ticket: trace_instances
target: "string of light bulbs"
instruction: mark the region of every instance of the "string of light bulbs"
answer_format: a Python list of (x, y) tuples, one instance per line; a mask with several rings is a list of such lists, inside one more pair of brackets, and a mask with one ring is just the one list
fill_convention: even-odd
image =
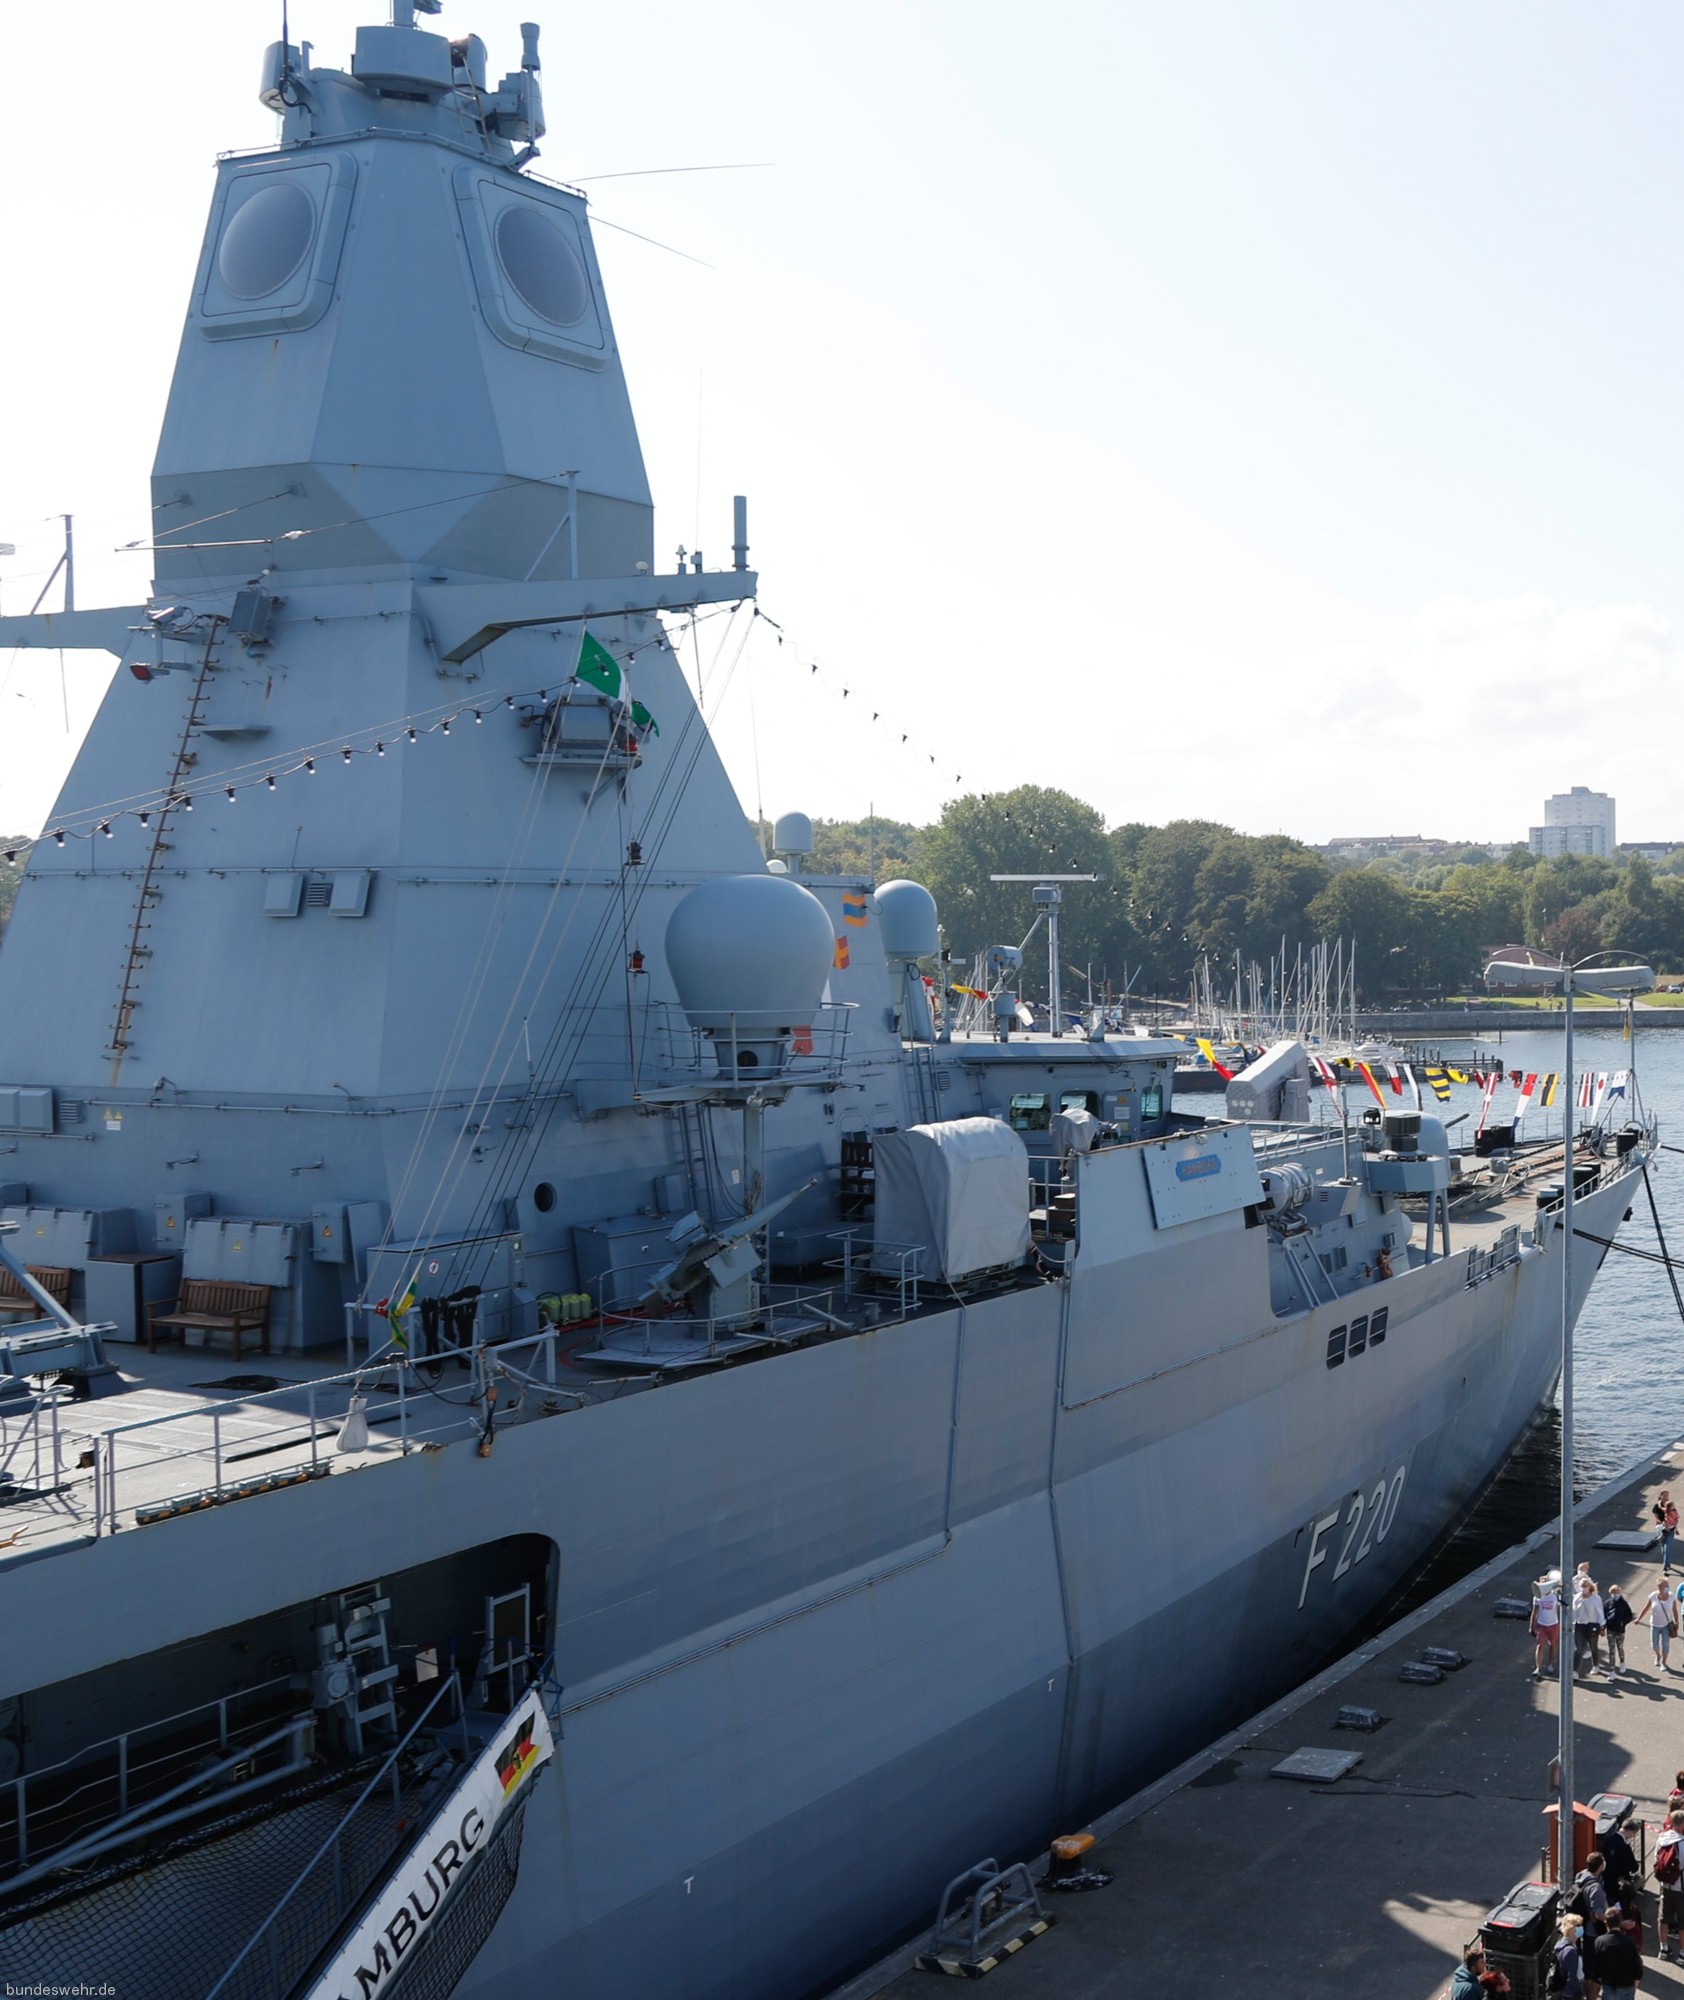
[[(772, 630), (779, 648), (787, 646), (799, 665), (806, 667), (809, 679), (844, 702), (851, 700), (856, 690), (824, 667), (810, 649), (783, 625), (755, 604), (754, 617)], [(942, 768), (936, 752), (909, 731), (901, 731), (893, 717), (885, 723), (886, 711), (880, 707), (870, 707), (869, 700), (862, 704), (861, 713), (869, 709), (869, 723), (874, 726), (885, 727), (898, 736), (898, 746), (922, 766), (941, 774)], [(963, 773), (955, 771), (951, 779), (955, 787), (963, 784)]]
[[(756, 606), (754, 616), (773, 630), (780, 648), (787, 644), (798, 665), (806, 667), (808, 680), (847, 703), (859, 692), (827, 669), (788, 629)], [(1035, 846), (1049, 857), (1060, 858), (1062, 843), (1022, 807), (999, 803), (1012, 795), (982, 791), (973, 795), (984, 805), (997, 804), (1005, 821), (1026, 831)], [(899, 730), (898, 721), (881, 706), (872, 707), (869, 696), (860, 708), (873, 726), (886, 728), (898, 738), (898, 744), (920, 767), (942, 771), (937, 753), (912, 732)], [(963, 786), (963, 772), (954, 771), (951, 781), (955, 787)], [(1065, 863), (1072, 871), (1082, 864), (1065, 855)], [(932, 799), (944, 814), (952, 799), (943, 802)]]
[[(236, 804), (241, 793), (260, 789), (274, 794), (285, 779), (316, 777), (324, 766), (331, 768), (335, 758), (346, 768), (362, 757), (384, 759), (390, 750), (402, 750), (431, 735), (449, 736), (454, 725), (482, 726), (487, 716), (531, 702), (544, 707), (561, 684), (491, 691), (372, 725), (367, 728), (224, 769), (189, 787), (136, 794), (77, 809), (49, 827), (40, 837), (63, 850), (71, 840), (114, 839), (117, 824), (130, 818), (148, 830), (154, 818), (176, 812), (191, 813), (202, 800)], [(622, 668), (630, 668), (640, 653), (662, 650), (677, 655), (665, 628), (650, 638), (631, 645), (622, 642), (604, 645)], [(15, 864), (20, 850), (30, 843), (15, 839), (0, 850), (8, 864)]]

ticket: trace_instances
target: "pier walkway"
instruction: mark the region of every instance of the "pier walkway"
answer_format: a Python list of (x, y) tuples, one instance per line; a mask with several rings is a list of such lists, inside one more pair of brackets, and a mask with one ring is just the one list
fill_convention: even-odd
[[(1114, 1872), (1114, 1884), (1094, 1893), (1045, 1897), (1056, 1926), (986, 1975), (988, 2000), (1118, 2000), (1138, 1994), (1230, 1994), (1260, 2000), (1441, 2000), (1464, 1945), (1513, 1884), (1537, 1876), (1557, 1729), (1558, 1689), (1530, 1680), (1531, 1646), (1524, 1622), (1494, 1615), (1497, 1598), (1529, 1598), (1532, 1579), (1555, 1563), (1556, 1535), (1546, 1528), (1484, 1567), (1093, 1826), (1099, 1841), (1086, 1863)], [(1637, 1799), (1632, 1821), (1659, 1822), (1674, 1772), (1684, 1765), (1684, 1644), (1674, 1642), (1669, 1670), (1653, 1669), (1647, 1636), (1634, 1625), (1627, 1641), (1630, 1678), (1581, 1677), (1574, 1700), (1577, 1797), (1623, 1792)], [(1661, 1488), (1684, 1486), (1684, 1440), (1581, 1503), (1574, 1541), (1602, 1588), (1616, 1582), (1639, 1609), (1658, 1575), (1659, 1549), (1644, 1558), (1595, 1546), (1608, 1533), (1652, 1528), (1649, 1505)], [(911, 1966), (921, 1939), (845, 1988), (836, 2000), (929, 2000), (944, 1982)], [(1351, 1774), (1326, 1785), (1277, 1779), (1270, 1768), (1302, 1747), (1361, 1753)], [(1684, 2000), (1684, 1967), (1657, 1957), (1652, 1883), (1645, 1900), (1645, 2000)], [(1468, 1662), (1437, 1685), (1404, 1684), (1398, 1671), (1427, 1645), (1456, 1649)], [(1378, 1709), (1387, 1720), (1374, 1734), (1334, 1726), (1344, 1705)], [(1197, 1671), (1196, 1655), (1183, 1650), (1173, 1670)]]

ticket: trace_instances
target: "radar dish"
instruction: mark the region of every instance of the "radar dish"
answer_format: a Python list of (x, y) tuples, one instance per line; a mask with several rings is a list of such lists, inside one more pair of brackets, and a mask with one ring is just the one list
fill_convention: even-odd
[(315, 204), (293, 176), (273, 178), (242, 204), (224, 227), (217, 258), (217, 271), (226, 290), (237, 299), (253, 300), (268, 296), (293, 277), (308, 254), (315, 231), (316, 215)]
[(590, 284), (577, 255), (558, 226), (534, 206), (518, 202), (505, 209), (495, 226), (495, 243), (500, 264), (514, 290), (531, 311), (556, 326), (577, 325), (590, 305)]

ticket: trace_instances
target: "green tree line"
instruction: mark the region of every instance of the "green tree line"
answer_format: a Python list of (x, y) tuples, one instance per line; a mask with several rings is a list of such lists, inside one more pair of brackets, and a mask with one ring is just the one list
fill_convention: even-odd
[(1617, 863), (1584, 856), (1541, 859), (1520, 847), (1498, 858), (1472, 848), (1432, 865), (1415, 860), (1343, 866), (1302, 842), (1278, 835), (1251, 836), (1206, 819), (1108, 826), (1097, 809), (1057, 789), (1026, 785), (1007, 793), (964, 797), (949, 804), (938, 822), (922, 827), (885, 819), (816, 822), (813, 871), (920, 880), (933, 892), (957, 967), (988, 945), (1020, 942), (1034, 916), (1027, 883), (994, 883), (996, 874), (1092, 874), (1097, 880), (1066, 885), (1061, 914), (1062, 958), (1120, 989), (1126, 976), (1137, 993), (1180, 992), (1207, 955), (1219, 977), (1235, 957), (1264, 964), (1284, 946), (1289, 957), (1320, 939), (1355, 940), (1361, 998), (1429, 997), (1474, 989), (1487, 951), (1502, 944), (1531, 944), (1575, 958), (1605, 947), (1635, 954), (1665, 970), (1684, 969), (1684, 875), (1653, 867), (1639, 855)]

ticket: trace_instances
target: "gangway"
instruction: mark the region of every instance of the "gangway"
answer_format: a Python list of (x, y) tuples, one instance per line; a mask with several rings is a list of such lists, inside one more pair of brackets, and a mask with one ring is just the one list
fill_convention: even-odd
[(204, 2000), (338, 2000), (347, 1992), (366, 2000), (449, 1993), (496, 1923), (517, 1876), (525, 1810), (536, 1777), (555, 1752), (550, 1704), (560, 1693), (546, 1677), (533, 1682), (506, 1716), (466, 1708), (458, 1675), (450, 1673)]

